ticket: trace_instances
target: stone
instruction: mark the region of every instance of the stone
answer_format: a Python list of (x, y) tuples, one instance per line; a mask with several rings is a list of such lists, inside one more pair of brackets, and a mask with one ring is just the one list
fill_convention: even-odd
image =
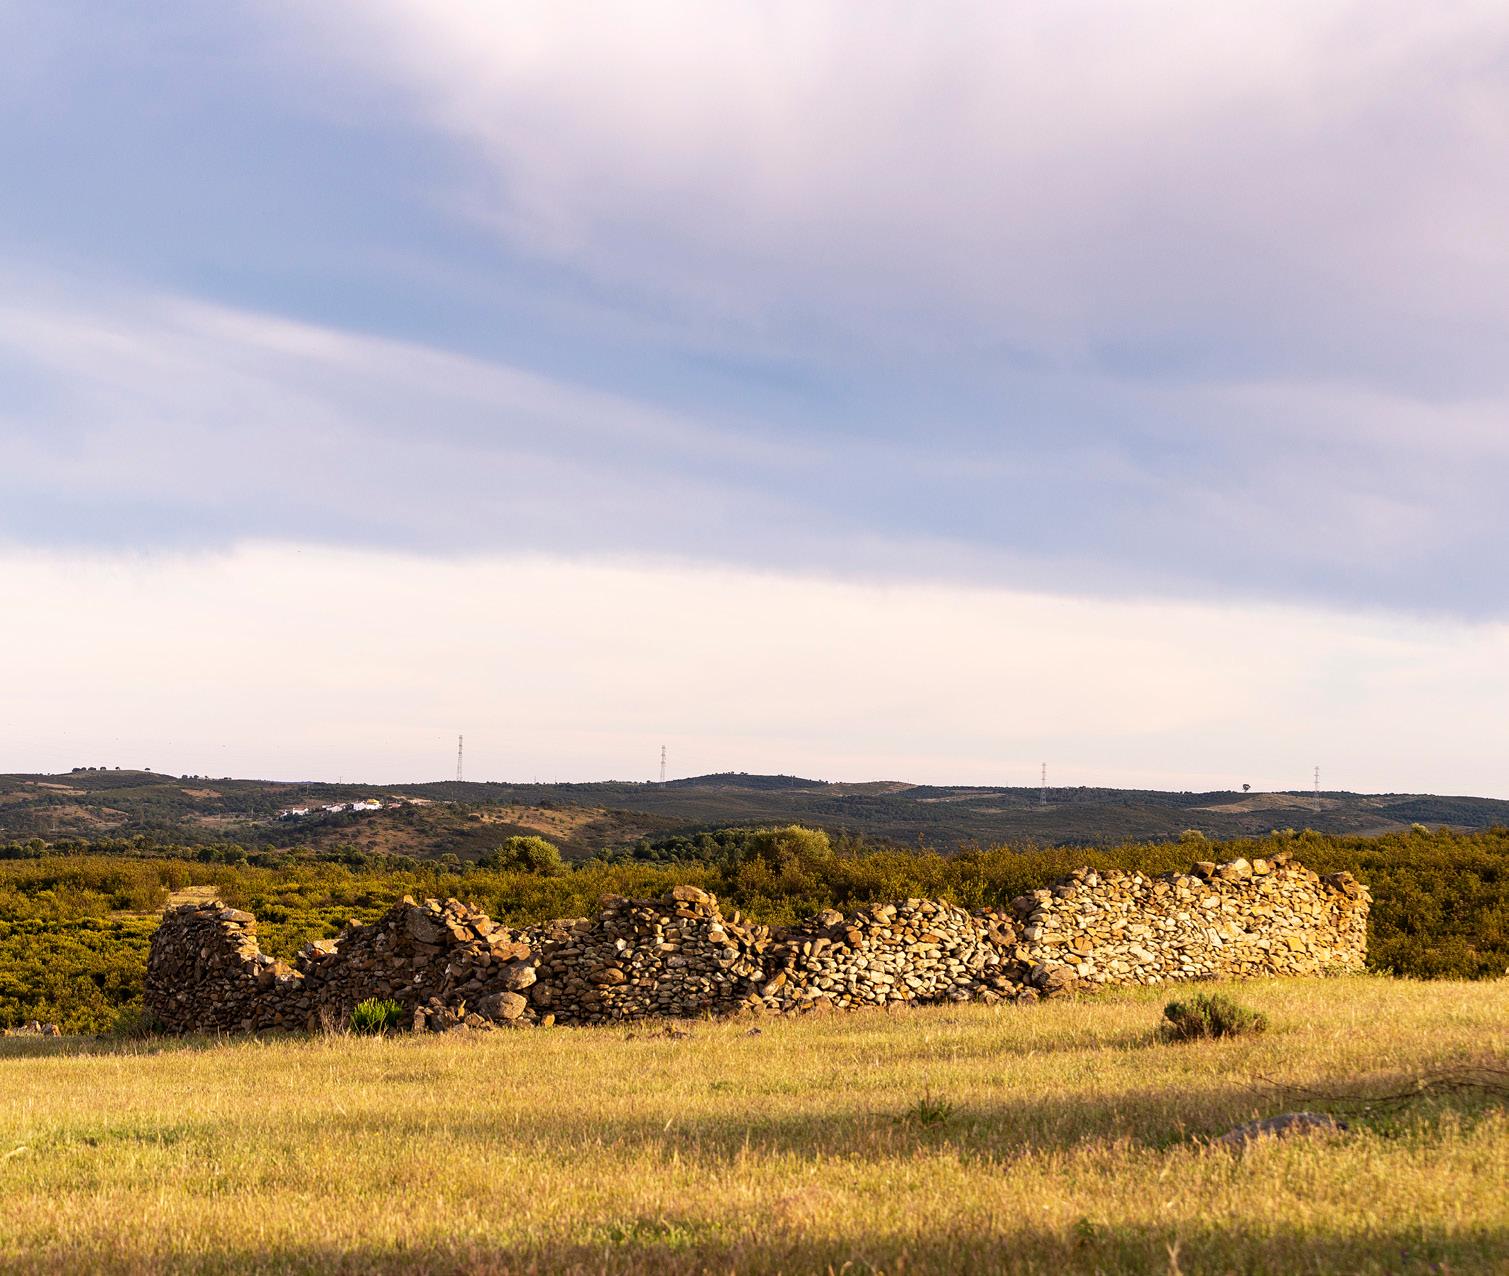
[(510, 1022), (519, 1019), (528, 1008), (528, 1003), (522, 995), (514, 992), (500, 992), (481, 999), (477, 1004), (478, 1012), (489, 1019)]
[(1360, 971), (1366, 955), (1368, 890), (1348, 874), (1317, 875), (1277, 854), (1262, 864), (1196, 864), (1196, 875), (1077, 871), (1070, 879), (1014, 899), (1009, 908), (969, 911), (936, 899), (880, 903), (848, 916), (830, 908), (779, 932), (722, 913), (713, 894), (681, 885), (659, 901), (606, 897), (598, 914), (510, 930), (459, 901), (400, 901), (369, 926), (349, 925), (337, 939), (307, 943), (292, 969), (259, 952), (253, 916), (214, 902), (169, 909), (150, 946), (145, 991), (148, 1010), (171, 1031), (257, 1031), (282, 1025), (343, 1026), (359, 1000), (390, 995), (404, 1007), (416, 1031), (486, 1031), (495, 1026), (585, 1024), (754, 1012), (795, 1014), (849, 1007), (1032, 1000), (1069, 995), (1081, 986)]
[(1245, 1123), (1212, 1140), (1212, 1145), (1239, 1151), (1264, 1138), (1280, 1139), (1298, 1136), (1334, 1135), (1348, 1130), (1346, 1124), (1328, 1114), (1303, 1111), (1282, 1114)]
[(445, 936), (445, 931), (433, 921), (417, 910), (409, 914), (407, 921), (407, 930), (410, 937), (418, 942), (435, 945), (440, 943)]

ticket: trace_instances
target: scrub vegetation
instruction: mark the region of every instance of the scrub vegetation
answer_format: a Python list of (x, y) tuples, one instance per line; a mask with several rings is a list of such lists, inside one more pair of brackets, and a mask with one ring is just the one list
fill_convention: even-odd
[(1195, 842), (1136, 843), (1110, 848), (997, 848), (944, 855), (928, 850), (879, 849), (809, 829), (728, 830), (678, 844), (682, 859), (621, 855), (564, 866), (538, 837), (512, 837), (485, 859), (498, 867), (460, 866), (408, 858), (162, 845), (139, 840), (64, 853), (37, 841), (0, 847), (0, 1027), (36, 1019), (58, 1023), (67, 1031), (101, 1032), (138, 1017), (147, 946), (159, 912), (170, 899), (212, 895), (256, 914), (262, 950), (289, 959), (308, 939), (332, 937), (352, 918), (370, 922), (402, 895), (462, 899), (503, 922), (520, 923), (592, 913), (605, 895), (656, 896), (680, 882), (701, 886), (760, 922), (786, 923), (826, 907), (845, 909), (916, 896), (945, 899), (967, 907), (1002, 905), (1083, 865), (1161, 872), (1188, 869), (1194, 859), (1269, 856), (1286, 849), (1315, 871), (1350, 870), (1373, 891), (1368, 957), (1372, 969), (1419, 978), (1494, 978), (1509, 969), (1509, 830), (1465, 834), (1421, 829), (1374, 838), (1285, 833), (1213, 846)]

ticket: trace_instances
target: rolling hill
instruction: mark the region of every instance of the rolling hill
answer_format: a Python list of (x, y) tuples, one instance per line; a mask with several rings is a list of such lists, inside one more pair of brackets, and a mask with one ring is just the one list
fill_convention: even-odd
[[(140, 837), (187, 844), (238, 843), (249, 847), (308, 846), (474, 859), (511, 834), (541, 834), (575, 858), (643, 838), (729, 826), (797, 822), (895, 844), (927, 843), (946, 850), (969, 844), (1091, 845), (1172, 838), (1193, 827), (1216, 839), (1261, 834), (1278, 827), (1313, 828), (1323, 832), (1373, 834), (1421, 823), (1471, 829), (1509, 823), (1509, 800), (1415, 794), (1180, 792), (1099, 788), (1048, 789), (1046, 804), (1036, 788), (914, 785), (902, 782), (834, 783), (797, 777), (724, 773), (655, 784), (613, 781), (555, 784), (441, 782), (404, 785), (357, 785), (170, 776), (152, 772), (98, 769), (64, 773), (0, 775), (0, 841), (52, 841)], [(329, 811), (324, 807), (375, 802), (377, 809)]]

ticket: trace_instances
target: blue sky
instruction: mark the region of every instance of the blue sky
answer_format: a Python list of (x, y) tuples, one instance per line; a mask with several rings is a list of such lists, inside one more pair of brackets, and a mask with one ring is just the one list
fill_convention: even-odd
[[(678, 623), (695, 622), (708, 579), (801, 580), (879, 590), (950, 590), (962, 615), (984, 594), (1114, 608), (1197, 606), (1210, 616), (1290, 617), (1341, 666), (1362, 631), (1408, 632), (1413, 660), (1451, 672), (1463, 645), (1503, 651), (1509, 322), (1509, 19), (1498, 4), (726, 4), (365, 3), (110, 6), (0, 3), (0, 551), (41, 612), (55, 616), (81, 563), (128, 559), (173, 579), (183, 556), (232, 574), (258, 552), (388, 564), (389, 579), (470, 563), (476, 580), (550, 560), (561, 583), (600, 569), (684, 574)], [(710, 765), (786, 756), (779, 768), (938, 771), (941, 752), (912, 749), (922, 717), (765, 746), (721, 727), (728, 703), (688, 725)], [(1242, 755), (1256, 725), (1205, 723), (1192, 707), (1187, 731), (1085, 764), (1085, 782), (1189, 773), (1214, 748), (1293, 780), (1323, 740), (1269, 723), (1260, 754)], [(1069, 739), (1032, 724), (947, 762), (962, 780), (1028, 766), (1042, 740), (1089, 760), (1107, 719)], [(1372, 750), (1354, 704), (1288, 680), (1273, 702), (1325, 707), (1333, 754)], [(599, 750), (562, 744), (555, 769), (598, 773), (643, 747), (626, 739)], [(916, 651), (917, 715), (931, 671), (948, 662), (949, 603), (931, 595), (940, 633)], [(385, 670), (413, 695), (398, 734), (451, 731), (399, 663)], [(1402, 754), (1355, 765), (1354, 785), (1408, 784), (1423, 765)], [(1378, 692), (1422, 718), (1437, 704), (1404, 672)], [(1477, 788), (1498, 784), (1476, 735), (1460, 744)], [(187, 725), (162, 739), (189, 771), (203, 743)], [(1086, 660), (1114, 671), (1126, 658), (1111, 637)], [(1482, 689), (1484, 660), (1463, 662), (1457, 687)], [(417, 744), (382, 765), (411, 772), (430, 746)], [(35, 563), (50, 562), (61, 594), (48, 603)], [(528, 770), (528, 751), (508, 748), (497, 763)], [(244, 765), (278, 766), (269, 749), (250, 749)]]

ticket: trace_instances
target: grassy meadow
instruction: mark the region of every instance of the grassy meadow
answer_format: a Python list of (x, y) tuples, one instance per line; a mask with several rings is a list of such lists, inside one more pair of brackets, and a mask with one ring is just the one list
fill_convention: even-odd
[[(1509, 1061), (1509, 982), (1422, 982), (1373, 977), (1246, 984), (1232, 991), (1272, 1021), (1265, 1036), (1167, 1045), (1154, 1034), (1168, 990), (1134, 990), (1032, 1007), (967, 1006), (693, 1024), (684, 1038), (655, 1025), (438, 1037), (318, 1037), (186, 1042), (8, 1039), (0, 1043), (0, 1269), (10, 1272), (297, 1271), (511, 1273), (1403, 1272), (1482, 1273), (1509, 1271), (1509, 1119), (1501, 1099), (1463, 1093), (1374, 1108), (1277, 1093), (1278, 1083), (1348, 1095), (1399, 1088), (1411, 1078), (1465, 1059)], [(1239, 1155), (1199, 1143), (1247, 1119), (1300, 1107), (1330, 1109), (1352, 1124), (1341, 1137), (1263, 1143)]]

